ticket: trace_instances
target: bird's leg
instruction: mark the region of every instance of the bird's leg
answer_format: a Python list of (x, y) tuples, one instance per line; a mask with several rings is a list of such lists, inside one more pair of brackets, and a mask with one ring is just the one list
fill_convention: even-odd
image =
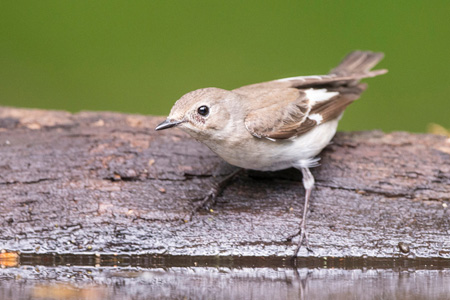
[(302, 219), (300, 223), (300, 230), (295, 234), (288, 237), (288, 240), (292, 240), (293, 237), (300, 235), (299, 241), (293, 257), (297, 257), (299, 251), (304, 241), (307, 250), (312, 252), (309, 247), (308, 236), (306, 229), (306, 220), (308, 209), (308, 204), (312, 189), (313, 189), (315, 181), (313, 176), (308, 168), (300, 168), (303, 176), (303, 185), (305, 189), (305, 199), (304, 204), (303, 215)]
[(194, 214), (195, 215), (200, 209), (204, 208), (208, 209), (210, 205), (214, 205), (217, 197), (226, 187), (231, 180), (233, 178), (244, 169), (238, 168), (233, 170), (233, 171), (220, 181), (219, 182), (214, 184), (214, 185), (209, 191), (205, 197), (199, 202), (195, 204), (194, 208), (190, 211), (189, 215), (188, 220), (191, 220)]

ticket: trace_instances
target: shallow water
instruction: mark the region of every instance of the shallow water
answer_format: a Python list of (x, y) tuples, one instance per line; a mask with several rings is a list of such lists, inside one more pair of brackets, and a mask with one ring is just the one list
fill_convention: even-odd
[(442, 259), (378, 259), (364, 258), (354, 259), (332, 258), (303, 258), (296, 261), (280, 258), (236, 257), (128, 256), (102, 255), (29, 255), (23, 254), (16, 260), (2, 263), (0, 274), (0, 299), (7, 299), (449, 299), (450, 291), (450, 260)]

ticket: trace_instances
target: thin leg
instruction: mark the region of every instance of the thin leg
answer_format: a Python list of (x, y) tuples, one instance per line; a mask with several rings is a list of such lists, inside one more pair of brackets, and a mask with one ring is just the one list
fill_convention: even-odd
[(308, 168), (300, 168), (303, 176), (303, 185), (305, 189), (305, 198), (304, 205), (303, 216), (302, 220), (300, 224), (300, 229), (297, 235), (301, 235), (296, 249), (294, 253), (294, 257), (297, 257), (299, 251), (304, 241), (306, 247), (308, 251), (311, 251), (309, 247), (308, 236), (306, 229), (306, 220), (308, 209), (308, 205), (311, 192), (315, 182), (313, 176)]
[(200, 209), (204, 208), (208, 209), (210, 205), (214, 205), (215, 202), (217, 197), (226, 187), (232, 178), (233, 178), (244, 169), (239, 168), (234, 170), (210, 189), (208, 193), (200, 202), (196, 203), (196, 204), (189, 214), (188, 220), (191, 220), (194, 214), (198, 212)]

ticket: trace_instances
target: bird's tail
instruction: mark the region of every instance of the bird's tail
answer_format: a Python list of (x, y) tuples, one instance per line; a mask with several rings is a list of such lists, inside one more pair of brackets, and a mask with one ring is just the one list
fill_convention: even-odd
[(384, 54), (380, 52), (377, 53), (369, 51), (353, 51), (346, 56), (338, 66), (330, 71), (330, 74), (334, 74), (342, 76), (346, 76), (354, 74), (362, 74), (366, 73), (367, 77), (371, 77), (383, 74), (387, 72), (387, 70), (383, 69), (371, 71), (371, 70), (379, 61), (383, 59)]

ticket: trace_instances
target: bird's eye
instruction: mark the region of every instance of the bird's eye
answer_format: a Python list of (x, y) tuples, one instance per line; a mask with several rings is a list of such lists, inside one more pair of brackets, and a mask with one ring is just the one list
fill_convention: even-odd
[(205, 117), (209, 114), (209, 110), (208, 106), (202, 105), (204, 106), (200, 106), (197, 110), (198, 114), (200, 114), (200, 115)]

